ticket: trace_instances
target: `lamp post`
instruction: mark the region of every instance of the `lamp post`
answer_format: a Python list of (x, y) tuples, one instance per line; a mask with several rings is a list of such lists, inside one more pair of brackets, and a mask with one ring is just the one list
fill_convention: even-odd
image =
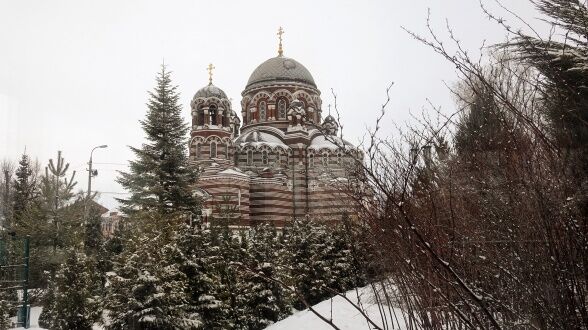
[(88, 174), (88, 181), (87, 194), (87, 198), (89, 201), (91, 194), (91, 181), (92, 177), (94, 174), (92, 167), (92, 155), (95, 149), (101, 148), (105, 148), (108, 146), (106, 145), (101, 145), (93, 148), (90, 154), (90, 157), (88, 165), (89, 165)]

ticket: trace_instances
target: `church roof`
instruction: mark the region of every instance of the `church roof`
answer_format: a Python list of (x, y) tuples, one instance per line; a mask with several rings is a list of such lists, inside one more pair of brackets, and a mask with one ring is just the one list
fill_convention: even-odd
[(309, 147), (308, 148), (313, 150), (318, 151), (322, 149), (328, 149), (334, 151), (341, 149), (342, 147), (349, 148), (356, 148), (349, 142), (344, 140), (339, 137), (333, 136), (326, 137), (326, 136), (321, 134), (313, 138)]
[(269, 133), (256, 130), (252, 130), (242, 134), (234, 143), (244, 147), (249, 146), (258, 147), (263, 145), (268, 146), (271, 148), (277, 147), (281, 147), (288, 150), (288, 146), (278, 137), (274, 135)]
[(202, 98), (215, 97), (222, 99), (227, 99), (227, 97), (224, 91), (215, 85), (210, 84), (206, 86), (197, 91), (194, 97), (195, 98), (204, 97)]
[(310, 72), (301, 64), (295, 60), (284, 56), (278, 56), (267, 60), (261, 64), (254, 70), (249, 79), (246, 88), (257, 87), (263, 86), (279, 82), (298, 82), (308, 84), (316, 88), (316, 85)]

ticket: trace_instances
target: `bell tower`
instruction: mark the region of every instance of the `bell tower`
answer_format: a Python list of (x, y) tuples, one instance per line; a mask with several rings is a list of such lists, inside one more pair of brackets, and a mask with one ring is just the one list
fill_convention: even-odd
[(233, 140), (238, 135), (240, 122), (236, 114), (232, 109), (231, 102), (227, 97), (224, 91), (213, 84), (213, 70), (216, 68), (210, 63), (207, 68), (209, 83), (196, 92), (191, 102), (192, 127), (191, 131), (190, 148), (190, 160), (204, 164), (209, 164), (214, 163), (226, 165), (232, 165), (235, 151)]

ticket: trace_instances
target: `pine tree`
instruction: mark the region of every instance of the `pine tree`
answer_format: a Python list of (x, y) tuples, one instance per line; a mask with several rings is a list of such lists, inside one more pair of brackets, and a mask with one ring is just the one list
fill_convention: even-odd
[(66, 261), (60, 268), (55, 277), (52, 290), (53, 297), (44, 308), (46, 315), (43, 319), (46, 326), (51, 329), (92, 329), (93, 324), (100, 319), (99, 299), (96, 295), (97, 289), (97, 279), (95, 275), (95, 266), (94, 262), (83, 254), (71, 249), (68, 253)]
[(35, 197), (36, 191), (36, 180), (35, 171), (31, 164), (29, 156), (27, 154), (23, 154), (19, 163), (19, 165), (15, 173), (16, 177), (13, 184), (14, 193), (13, 198), (13, 214), (15, 221), (19, 221), (31, 201)]
[(196, 180), (196, 172), (188, 163), (186, 151), (188, 127), (182, 118), (177, 87), (172, 85), (169, 71), (163, 66), (156, 79), (157, 85), (150, 94), (146, 119), (141, 121), (142, 127), (146, 134), (147, 142), (140, 148), (130, 147), (138, 159), (130, 162), (129, 172), (120, 172), (119, 183), (131, 193), (130, 199), (118, 199), (122, 205), (121, 210), (129, 215), (139, 210), (150, 211), (155, 211), (163, 214), (175, 212), (190, 212), (197, 214), (198, 204), (190, 189)]

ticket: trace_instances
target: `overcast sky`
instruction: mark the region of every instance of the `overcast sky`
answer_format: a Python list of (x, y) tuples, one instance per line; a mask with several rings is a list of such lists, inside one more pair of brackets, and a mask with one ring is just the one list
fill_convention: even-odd
[[(173, 72), (172, 79), (179, 87), (186, 123), (190, 118), (189, 103), (195, 91), (207, 84), (206, 66), (211, 62), (215, 65), (214, 84), (222, 88), (233, 101), (234, 110), (240, 115), (240, 95), (252, 71), (262, 62), (277, 55), (277, 27), (284, 27), (284, 55), (296, 59), (310, 70), (322, 94), (324, 112), (333, 100), (330, 89), (336, 90), (346, 138), (355, 143), (372, 123), (385, 97), (385, 87), (393, 81), (388, 120), (401, 124), (427, 105), (427, 99), (449, 112), (453, 107), (453, 101), (443, 82), (453, 83), (456, 79), (455, 68), (429, 49), (411, 38), (400, 26), (424, 34), (428, 7), (434, 28), (444, 37), (446, 19), (467, 48), (475, 55), (484, 39), (491, 43), (503, 41), (506, 35), (502, 29), (484, 17), (477, 0), (347, 1), (217, 1), (50, 1), (0, 0), (0, 157), (16, 161), (24, 151), (44, 164), (60, 150), (77, 173), (78, 189), (86, 189), (88, 157), (93, 146), (105, 144), (110, 147), (94, 152), (94, 161), (100, 175), (93, 180), (93, 188), (101, 192), (100, 201), (109, 208), (117, 207), (113, 197), (125, 191), (115, 182), (116, 174), (133, 157), (127, 146), (140, 146), (144, 138), (138, 121), (144, 117), (148, 91), (154, 87), (154, 78), (163, 60)], [(530, 4), (523, 0), (502, 0), (505, 5), (531, 21), (537, 16)], [(501, 15), (507, 15), (489, 1), (485, 1)]]

